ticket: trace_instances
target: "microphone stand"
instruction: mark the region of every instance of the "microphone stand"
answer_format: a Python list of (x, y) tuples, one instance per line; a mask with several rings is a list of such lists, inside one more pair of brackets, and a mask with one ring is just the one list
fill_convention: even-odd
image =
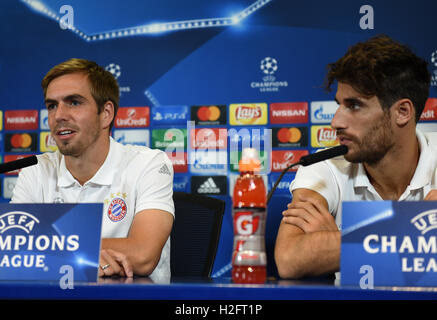
[(294, 163), (290, 165), (285, 169), (284, 169), (279, 177), (276, 181), (274, 185), (268, 194), (267, 199), (267, 204), (268, 204), (273, 194), (281, 180), (284, 175), (288, 170), (297, 165), (303, 164), (302, 163), (302, 161), (301, 161)]
[(294, 166), (299, 165), (307, 166), (318, 162), (330, 159), (334, 157), (346, 154), (348, 150), (347, 146), (343, 145), (335, 147), (301, 157), (300, 161), (296, 163), (291, 164), (285, 169), (283, 171), (280, 176), (277, 180), (269, 193), (267, 197), (267, 204), (272, 196), (277, 186), (281, 180), (283, 176), (288, 170)]

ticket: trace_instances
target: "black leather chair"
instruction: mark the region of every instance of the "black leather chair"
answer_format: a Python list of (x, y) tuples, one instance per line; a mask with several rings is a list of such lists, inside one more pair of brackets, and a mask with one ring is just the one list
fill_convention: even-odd
[(225, 201), (207, 196), (197, 195), (181, 192), (174, 192), (173, 196), (175, 207), (175, 219), (171, 235), (171, 259), (170, 264), (172, 277), (195, 277), (199, 276), (204, 277), (209, 277), (212, 271), (220, 236), (221, 228), (225, 207)]

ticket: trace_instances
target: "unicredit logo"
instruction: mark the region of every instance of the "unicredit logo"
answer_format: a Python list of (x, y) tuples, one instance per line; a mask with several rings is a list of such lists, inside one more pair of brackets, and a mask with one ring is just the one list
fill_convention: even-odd
[(212, 149), (210, 148), (219, 149), (225, 149), (227, 146), (227, 129), (209, 128), (204, 128), (200, 129), (190, 130), (190, 139), (192, 148), (205, 149)]
[[(272, 151), (272, 171), (275, 172), (279, 172), (283, 170), (289, 166), (291, 164), (299, 161), (301, 157), (308, 154), (308, 150), (276, 150)], [(296, 171), (298, 167), (295, 167), (290, 169), (290, 171)]]
[(146, 126), (147, 124), (146, 119), (135, 119), (129, 118), (127, 119), (117, 119), (117, 126), (123, 127), (128, 126)]
[(148, 127), (150, 120), (149, 107), (123, 107), (118, 110), (116, 119), (115, 123), (115, 127)]
[(433, 120), (437, 120), (437, 98), (428, 98), (424, 109), (421, 115), (420, 120), (423, 121), (423, 120), (428, 121)]

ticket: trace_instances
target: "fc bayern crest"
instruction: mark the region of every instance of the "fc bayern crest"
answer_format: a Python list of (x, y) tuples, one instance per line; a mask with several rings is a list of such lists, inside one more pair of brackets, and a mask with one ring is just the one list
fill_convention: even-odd
[(127, 212), (127, 206), (124, 200), (120, 198), (114, 198), (110, 204), (108, 210), (108, 217), (109, 217), (111, 221), (117, 222), (122, 220), (125, 216)]

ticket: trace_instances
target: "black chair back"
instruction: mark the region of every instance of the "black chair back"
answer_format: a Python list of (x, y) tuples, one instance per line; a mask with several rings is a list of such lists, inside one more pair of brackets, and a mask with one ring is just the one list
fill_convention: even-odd
[(211, 274), (219, 241), (223, 216), (225, 208), (225, 201), (207, 196), (197, 195), (181, 192), (174, 192), (175, 218), (171, 235), (171, 260), (170, 264), (172, 277), (176, 277), (180, 276), (187, 277), (209, 277)]

